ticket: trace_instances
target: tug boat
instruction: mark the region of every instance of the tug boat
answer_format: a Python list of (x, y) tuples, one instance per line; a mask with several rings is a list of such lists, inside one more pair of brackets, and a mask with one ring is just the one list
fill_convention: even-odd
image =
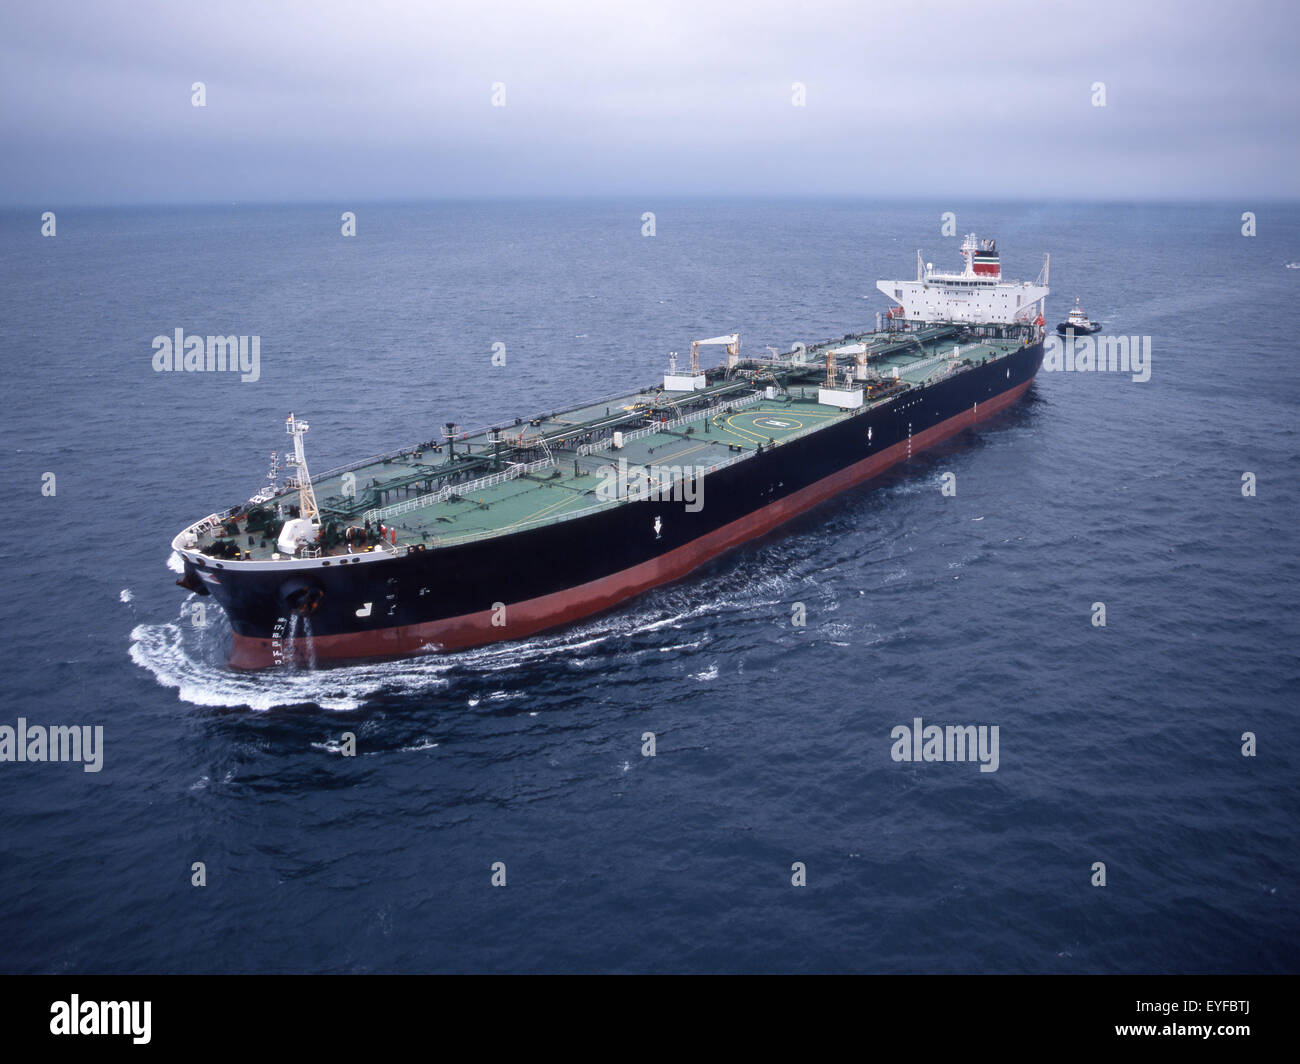
[(1069, 313), (1066, 321), (1057, 325), (1057, 332), (1063, 335), (1071, 331), (1077, 334), (1091, 334), (1101, 331), (1102, 325), (1092, 322), (1081, 307), (1079, 299), (1076, 297), (1076, 305)]

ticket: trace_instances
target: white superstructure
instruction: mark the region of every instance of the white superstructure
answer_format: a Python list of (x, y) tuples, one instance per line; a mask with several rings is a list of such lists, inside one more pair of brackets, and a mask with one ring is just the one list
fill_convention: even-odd
[(891, 317), (924, 323), (950, 322), (976, 324), (1005, 324), (1032, 323), (1043, 317), (1045, 297), (1049, 294), (1050, 256), (1045, 256), (1043, 269), (1035, 283), (1002, 281), (996, 245), (992, 240), (978, 241), (973, 233), (967, 236), (961, 250), (966, 265), (960, 273), (937, 271), (931, 263), (922, 263), (921, 252), (917, 251), (917, 276), (915, 281), (877, 281), (877, 289), (899, 305), (889, 312)]
[(1076, 326), (1082, 329), (1092, 329), (1092, 323), (1081, 306), (1079, 298), (1076, 298), (1076, 306), (1070, 310), (1067, 319), (1068, 326)]

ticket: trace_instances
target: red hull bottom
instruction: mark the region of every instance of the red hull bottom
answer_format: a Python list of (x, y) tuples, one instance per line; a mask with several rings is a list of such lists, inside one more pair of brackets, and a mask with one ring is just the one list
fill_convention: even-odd
[[(1013, 404), (1032, 383), (1032, 379), (974, 409), (966, 411), (852, 465), (651, 561), (563, 591), (508, 605), (508, 624), (494, 626), (492, 609), (416, 625), (316, 637), (312, 641), (316, 661), (401, 657), (424, 653), (459, 650), (505, 640), (519, 639), (593, 615), (651, 588), (680, 578), (727, 550), (759, 536), (853, 486), (871, 479), (899, 462), (953, 436)], [(272, 653), (272, 640), (234, 635), (229, 664), (237, 668), (260, 669), (279, 663)]]

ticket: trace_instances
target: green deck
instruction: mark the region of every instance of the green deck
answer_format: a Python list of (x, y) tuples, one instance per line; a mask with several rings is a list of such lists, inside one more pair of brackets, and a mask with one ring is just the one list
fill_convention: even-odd
[[(1020, 337), (961, 342), (956, 359), (950, 357), (959, 335), (952, 327), (933, 327), (901, 340), (891, 334), (862, 334), (809, 347), (806, 359), (744, 360), (729, 373), (722, 366), (708, 372), (709, 388), (693, 392), (643, 391), (501, 427), (501, 440), (494, 443), (486, 429), (428, 449), (410, 448), (312, 478), (323, 523), (361, 526), (366, 518), (396, 531), (397, 546), (423, 544), (430, 549), (472, 539), (508, 534), (541, 523), (556, 522), (625, 501), (597, 493), (611, 465), (627, 462), (627, 497), (637, 497), (638, 485), (647, 486), (647, 467), (659, 472), (658, 490), (669, 491), (677, 475), (711, 470), (824, 427), (858, 412), (818, 403), (818, 387), (825, 383), (825, 351), (849, 344), (867, 342), (869, 367), (884, 381), (866, 407), (889, 401), (961, 366), (1008, 354), (1024, 342)], [(271, 558), (276, 544), (258, 539), (250, 548), (243, 524), (236, 542), (250, 559)], [(298, 504), (297, 491), (290, 488), (265, 505), (286, 508)], [(625, 433), (624, 447), (617, 449), (603, 436), (615, 430)], [(839, 380), (854, 358), (842, 355), (836, 362)], [(711, 412), (686, 409), (713, 403)], [(325, 554), (346, 554), (340, 545)], [(209, 532), (199, 548), (213, 542)]]
[[(627, 461), (629, 494), (651, 486), (649, 472), (674, 468), (711, 470), (759, 447), (781, 442), (806, 428), (848, 416), (807, 399), (787, 402), (765, 400), (742, 410), (714, 414), (682, 427), (651, 433), (617, 450), (611, 448), (586, 456), (558, 449), (555, 467), (468, 493), (458, 501), (440, 502), (391, 516), (385, 523), (398, 529), (397, 543), (412, 542), (445, 543), (494, 534), (506, 534), (540, 522), (560, 520), (598, 507), (618, 505), (618, 499), (601, 500), (594, 492), (610, 475), (601, 473), (621, 459)], [(658, 474), (655, 485), (670, 490), (673, 478)]]

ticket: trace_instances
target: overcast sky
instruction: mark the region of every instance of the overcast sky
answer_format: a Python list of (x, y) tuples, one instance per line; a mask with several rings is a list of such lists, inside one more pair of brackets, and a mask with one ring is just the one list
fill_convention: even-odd
[[(366, 1), (32, 2), (0, 12), (0, 203), (19, 205), (425, 199), (446, 197), (688, 195), (1135, 199), (1295, 198), (1300, 182), (1300, 82), (1296, 60), (1300, 5), (1291, 0), (1025, 2), (815, 2), (756, 0), (619, 0)], [(191, 106), (191, 85), (205, 82), (206, 107)], [(806, 106), (792, 105), (796, 81), (806, 86)], [(505, 107), (493, 106), (493, 83), (505, 85)], [(1106, 107), (1093, 106), (1095, 82), (1104, 82)]]

